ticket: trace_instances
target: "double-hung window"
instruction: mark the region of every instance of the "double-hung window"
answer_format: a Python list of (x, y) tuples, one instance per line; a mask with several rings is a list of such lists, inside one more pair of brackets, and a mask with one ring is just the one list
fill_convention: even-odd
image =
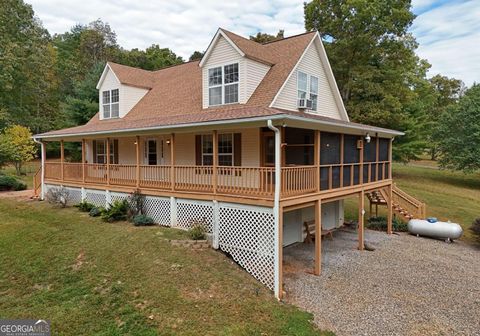
[[(223, 134), (218, 134), (218, 166), (233, 166), (234, 160), (234, 141), (232, 133), (227, 133)], [(213, 136), (210, 134), (205, 134), (201, 136), (201, 164), (205, 166), (209, 166), (213, 165)]]
[(309, 76), (305, 73), (299, 71), (298, 74), (297, 87), (298, 95), (298, 99), (306, 99), (307, 97), (308, 77)]
[(112, 90), (107, 90), (102, 92), (103, 117), (106, 119), (111, 118), (118, 118), (119, 116), (119, 89), (114, 89)]
[(233, 64), (208, 69), (209, 93), (209, 106), (237, 103), (239, 98), (238, 96), (239, 88), (239, 66), (237, 62)]
[[(93, 140), (93, 159), (94, 163), (101, 164), (107, 164), (107, 155), (106, 140)], [(118, 164), (118, 140), (115, 139), (110, 141), (110, 164)]]
[(201, 145), (202, 155), (201, 160), (202, 158), (202, 165), (206, 166), (210, 166), (213, 165), (213, 136), (210, 134), (203, 134), (201, 138), (202, 142)]

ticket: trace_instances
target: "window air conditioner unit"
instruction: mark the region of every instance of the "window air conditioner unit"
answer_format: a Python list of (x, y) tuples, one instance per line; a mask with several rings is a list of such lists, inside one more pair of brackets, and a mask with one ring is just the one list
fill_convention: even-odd
[(299, 109), (312, 109), (313, 104), (312, 101), (312, 100), (304, 98), (300, 98), (302, 99), (298, 99), (298, 105), (297, 103)]

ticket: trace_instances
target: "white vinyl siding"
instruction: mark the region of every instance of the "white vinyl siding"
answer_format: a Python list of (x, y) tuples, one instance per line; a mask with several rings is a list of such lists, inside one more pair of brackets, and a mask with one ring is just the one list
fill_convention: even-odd
[(336, 119), (342, 119), (342, 115), (335, 99), (332, 88), (327, 78), (325, 69), (320, 58), (318, 49), (316, 49), (321, 47), (315, 42), (310, 45), (301, 61), (298, 65), (297, 69), (295, 69), (285, 85), (278, 95), (272, 106), (288, 110), (298, 111), (297, 104), (298, 91), (297, 90), (298, 73), (299, 71), (318, 78), (318, 88), (317, 111), (311, 113), (316, 113), (328, 117)]
[(245, 98), (247, 102), (253, 93), (261, 82), (270, 69), (270, 66), (265, 64), (254, 61), (249, 59), (245, 59), (245, 63), (246, 75), (247, 81), (246, 86), (246, 93)]
[(117, 89), (119, 90), (119, 117), (122, 118), (143, 98), (148, 91), (147, 89), (141, 88), (125, 85), (120, 83), (113, 72), (109, 68), (107, 73), (99, 89), (99, 103), (100, 119), (104, 119), (104, 114), (102, 100), (103, 102), (103, 91), (107, 91)]

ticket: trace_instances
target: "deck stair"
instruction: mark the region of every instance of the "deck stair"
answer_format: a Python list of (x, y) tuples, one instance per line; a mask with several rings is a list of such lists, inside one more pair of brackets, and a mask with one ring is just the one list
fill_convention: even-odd
[[(392, 208), (395, 213), (401, 216), (405, 219), (408, 220), (416, 218), (426, 218), (426, 205), (422, 202), (411, 196), (399, 188), (395, 185), (393, 185), (392, 190)], [(372, 205), (375, 205), (376, 209), (376, 214), (378, 214), (378, 205), (387, 206), (388, 195), (387, 190), (383, 189), (379, 189), (381, 190), (365, 193), (370, 203), (370, 213), (372, 213)]]

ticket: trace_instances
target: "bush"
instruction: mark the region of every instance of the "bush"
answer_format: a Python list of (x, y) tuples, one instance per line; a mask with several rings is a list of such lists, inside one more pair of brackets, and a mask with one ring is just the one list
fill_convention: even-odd
[(0, 191), (15, 191), (26, 190), (28, 186), (24, 183), (16, 179), (15, 177), (6, 175), (2, 175), (1, 177), (0, 175)]
[(89, 215), (92, 217), (96, 217), (100, 216), (105, 212), (105, 208), (101, 207), (94, 207), (89, 211)]
[(480, 218), (476, 218), (478, 219), (475, 219), (470, 228), (470, 232), (471, 230), (477, 242), (480, 243)]
[(138, 215), (144, 215), (145, 213), (145, 196), (141, 194), (137, 191), (133, 192), (128, 198), (128, 203), (129, 207), (128, 211), (127, 216), (128, 219), (132, 219)]
[(206, 237), (206, 232), (204, 224), (200, 222), (195, 222), (192, 227), (188, 230), (188, 236), (193, 240), (204, 240)]
[[(384, 231), (388, 230), (387, 229), (387, 218), (383, 216), (380, 216), (376, 217), (370, 217), (367, 221), (366, 227), (373, 230)], [(404, 232), (408, 231), (407, 223), (396, 217), (394, 217), (392, 221), (392, 227), (393, 231), (402, 232)]]
[(118, 201), (120, 200), (118, 200), (113, 202), (101, 215), (101, 216), (104, 221), (111, 222), (125, 220), (127, 219), (127, 215), (129, 210), (129, 204), (127, 200)]
[(135, 226), (147, 226), (154, 225), (154, 221), (151, 217), (141, 214), (133, 217), (133, 222)]
[(66, 207), (70, 199), (70, 193), (66, 188), (62, 187), (54, 187), (49, 189), (46, 195), (46, 198), (49, 203), (56, 205), (58, 205), (64, 208)]
[(76, 206), (80, 211), (85, 212), (90, 212), (94, 207), (95, 209), (95, 205), (86, 201), (83, 201), (76, 205)]

